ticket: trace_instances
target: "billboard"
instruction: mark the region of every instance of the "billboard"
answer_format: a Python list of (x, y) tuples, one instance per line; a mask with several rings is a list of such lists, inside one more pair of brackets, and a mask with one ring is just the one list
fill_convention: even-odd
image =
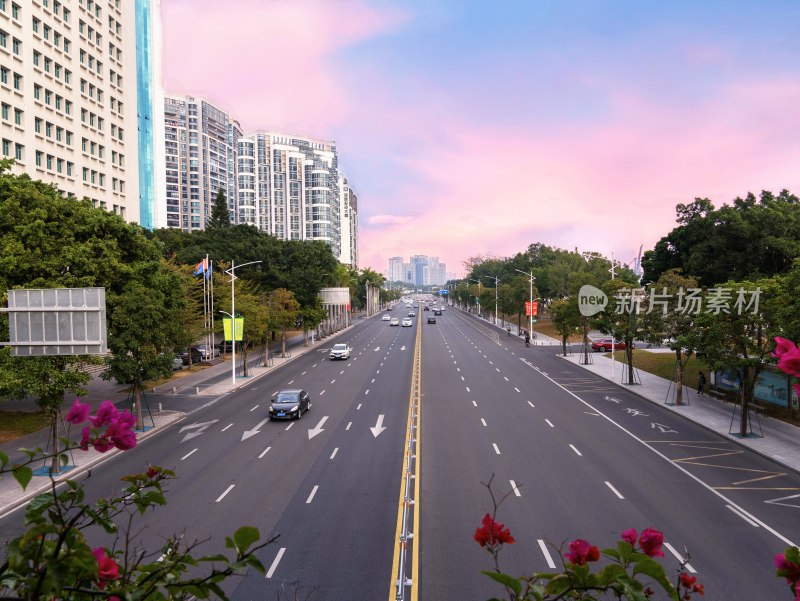
[(3, 310), (9, 313), (9, 342), (14, 356), (39, 356), (107, 354), (105, 289), (101, 287), (85, 288), (17, 289), (8, 291), (8, 308)]

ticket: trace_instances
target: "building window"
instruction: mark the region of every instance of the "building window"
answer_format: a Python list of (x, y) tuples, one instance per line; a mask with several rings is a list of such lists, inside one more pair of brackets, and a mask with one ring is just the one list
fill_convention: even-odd
[(41, 151), (36, 151), (35, 156), (35, 163), (37, 167), (41, 167), (42, 166), (43, 152)]
[(14, 120), (15, 124), (21, 126), (23, 125), (22, 120), (23, 122), (23, 110), (15, 108), (14, 111)]
[(65, 112), (67, 115), (71, 115), (72, 101), (68, 100), (65, 100)]
[(62, 18), (64, 22), (68, 23), (70, 19), (70, 11), (66, 8), (64, 8), (62, 12)]
[(0, 67), (0, 83), (8, 85), (7, 84), (9, 83), (9, 79), (10, 71), (8, 68), (4, 67)]
[(39, 134), (41, 134), (42, 119), (37, 117), (35, 119), (35, 132)]
[(2, 143), (2, 152), (4, 156), (10, 156), (11, 152), (11, 141), (3, 138)]
[(34, 98), (38, 100), (40, 100), (41, 92), (42, 87), (38, 84), (34, 84)]
[(40, 32), (39, 31), (41, 22), (38, 18), (34, 17), (33, 16), (32, 22), (33, 26), (33, 31), (36, 33)]
[(56, 162), (56, 170), (59, 174), (63, 172), (63, 166), (64, 160), (60, 158), (58, 158)]
[(60, 142), (62, 141), (63, 135), (63, 131), (64, 131), (62, 127), (57, 126), (56, 129), (56, 140)]
[(7, 46), (8, 34), (4, 31), (0, 30), (0, 45), (4, 48), (8, 47)]
[(66, 166), (66, 173), (68, 176), (72, 176), (73, 168), (73, 163), (69, 161), (67, 161)]
[(62, 101), (62, 97), (60, 95), (56, 95), (55, 98), (55, 105), (56, 109), (61, 110)]
[(14, 38), (12, 42), (12, 50), (14, 54), (19, 55), (21, 54), (21, 49), (22, 43), (19, 39)]
[(22, 87), (22, 81), (23, 79), (21, 74), (15, 73), (14, 74), (14, 89), (19, 90), (21, 91)]
[(15, 144), (15, 158), (18, 162), (23, 160), (23, 151), (24, 147), (22, 144), (16, 143)]
[(53, 155), (48, 154), (46, 157), (46, 166), (47, 170), (52, 170), (53, 168)]
[(20, 17), (20, 6), (15, 3), (12, 3), (12, 16), (13, 18), (18, 20)]
[(83, 170), (83, 181), (86, 182), (88, 181), (89, 171), (90, 170), (86, 167), (84, 167)]
[(0, 111), (2, 115), (2, 119), (5, 120), (9, 120), (10, 116), (10, 105), (5, 103), (2, 103)]
[(33, 55), (33, 64), (37, 66), (40, 64), (40, 59), (41, 55), (38, 51), (34, 50)]
[(45, 128), (45, 134), (48, 138), (52, 137), (52, 132), (53, 124), (49, 122), (47, 122)]

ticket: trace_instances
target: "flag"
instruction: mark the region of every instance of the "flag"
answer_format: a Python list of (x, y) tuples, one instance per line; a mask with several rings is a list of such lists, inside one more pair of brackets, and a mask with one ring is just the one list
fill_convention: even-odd
[(207, 258), (201, 261), (201, 262), (197, 264), (193, 273), (194, 276), (205, 273), (207, 270)]

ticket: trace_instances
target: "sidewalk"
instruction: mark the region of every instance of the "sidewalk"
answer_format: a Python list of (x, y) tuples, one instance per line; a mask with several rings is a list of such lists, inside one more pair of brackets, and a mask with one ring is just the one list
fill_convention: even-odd
[[(751, 414), (752, 428), (756, 435), (763, 433), (763, 436), (739, 437), (739, 411), (731, 425), (734, 405), (707, 394), (700, 397), (693, 388), (684, 386), (683, 394), (684, 404), (677, 406), (666, 401), (673, 402), (674, 394), (669, 398), (671, 381), (640, 370), (635, 370), (641, 384), (629, 386), (620, 383), (623, 366), (622, 352), (617, 353), (619, 359), (615, 362), (613, 380), (611, 373), (612, 359), (601, 353), (591, 353), (592, 364), (585, 365), (580, 363), (581, 355), (573, 345), (572, 354), (562, 358), (618, 385), (622, 388), (684, 417), (729, 440), (746, 447), (800, 474), (800, 428), (768, 416)], [(539, 333), (536, 339), (531, 341), (532, 346), (560, 346), (560, 341)], [(480, 319), (482, 323), (492, 325), (490, 320)], [(654, 349), (650, 352), (664, 352), (664, 349)], [(497, 330), (505, 331), (499, 324)]]
[[(287, 341), (287, 349), (290, 353), (288, 357), (274, 356), (270, 367), (257, 366), (256, 353), (249, 353), (253, 359), (248, 362), (248, 377), (237, 376), (234, 383), (230, 361), (224, 361), (161, 385), (154, 392), (168, 395), (174, 387), (176, 391), (193, 392), (199, 396), (210, 398), (217, 397), (251, 384), (264, 375), (299, 356), (327, 346), (330, 336), (303, 347), (303, 336), (299, 335)], [(49, 490), (51, 486), (49, 475), (51, 460), (46, 462), (38, 461), (30, 466), (36, 473), (24, 492), (10, 473), (3, 475), (0, 481), (0, 517), (24, 505), (35, 496)], [(78, 449), (69, 453), (69, 463), (54, 480), (60, 483), (108, 459), (121, 451), (113, 449), (105, 453), (98, 452), (93, 449), (82, 451)], [(124, 385), (94, 377), (89, 384), (89, 395), (80, 399), (95, 408), (103, 400), (110, 400), (122, 408), (129, 398)], [(152, 407), (152, 423), (146, 418), (146, 429), (137, 432), (137, 441), (141, 441), (162, 431), (185, 416), (183, 412)], [(9, 455), (11, 465), (25, 457), (18, 449), (44, 447), (46, 434), (40, 431), (12, 441), (0, 446), (0, 450)], [(35, 410), (35, 401), (29, 400), (4, 403), (2, 408), (10, 410)], [(73, 403), (65, 400), (65, 413)], [(343, 333), (347, 328), (336, 332), (333, 336)]]

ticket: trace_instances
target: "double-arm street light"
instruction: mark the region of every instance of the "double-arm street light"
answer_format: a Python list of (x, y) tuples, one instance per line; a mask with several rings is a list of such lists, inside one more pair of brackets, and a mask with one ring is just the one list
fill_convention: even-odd
[(235, 362), (236, 358), (235, 343), (236, 339), (235, 298), (235, 287), (234, 283), (237, 278), (235, 275), (235, 269), (245, 266), (263, 262), (261, 261), (253, 261), (235, 266), (233, 259), (231, 262), (231, 268), (225, 271), (225, 273), (231, 275), (231, 333), (232, 341), (232, 383), (235, 387)]
[(481, 289), (481, 283), (480, 279), (478, 279), (468, 278), (469, 281), (472, 281), (477, 283), (479, 288), (479, 293), (477, 299), (478, 308), (478, 312), (479, 318), (481, 315), (481, 307), (480, 303)]
[(533, 293), (533, 286), (534, 278), (532, 270), (530, 273), (515, 269), (516, 272), (522, 273), (529, 276), (530, 280), (530, 311), (529, 332), (533, 333), (532, 332), (533, 314), (533, 300), (534, 302)]
[(495, 282), (495, 305), (494, 324), (497, 325), (498, 319), (498, 299), (499, 277), (497, 276), (483, 276), (489, 279), (493, 279)]

